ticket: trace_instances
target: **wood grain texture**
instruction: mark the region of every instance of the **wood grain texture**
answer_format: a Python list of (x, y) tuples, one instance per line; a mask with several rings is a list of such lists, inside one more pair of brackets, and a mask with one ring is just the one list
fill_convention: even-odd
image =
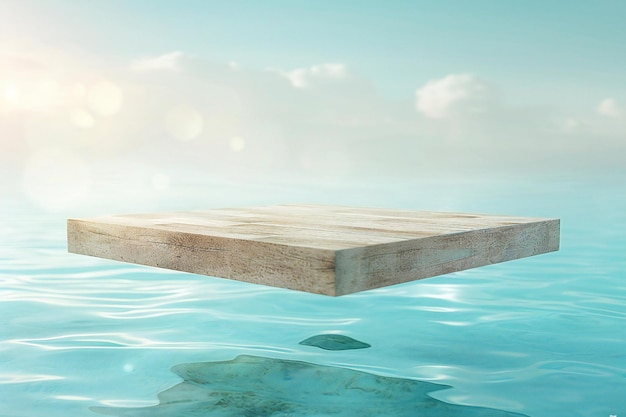
[(334, 296), (346, 294), (559, 250), (559, 219), (551, 219), (437, 212), (312, 205), (280, 205), (275, 206), (113, 216), (87, 219), (69, 219), (67, 224), (69, 252), (146, 265)]

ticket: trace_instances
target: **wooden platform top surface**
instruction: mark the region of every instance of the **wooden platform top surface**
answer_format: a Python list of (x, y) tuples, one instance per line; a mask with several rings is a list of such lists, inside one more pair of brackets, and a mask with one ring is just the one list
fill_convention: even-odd
[(91, 222), (202, 235), (231, 239), (238, 239), (328, 250), (332, 251), (464, 232), (545, 221), (552, 219), (445, 212), (405, 210), (302, 204), (239, 208), (216, 209), (174, 212), (118, 215), (85, 219)]

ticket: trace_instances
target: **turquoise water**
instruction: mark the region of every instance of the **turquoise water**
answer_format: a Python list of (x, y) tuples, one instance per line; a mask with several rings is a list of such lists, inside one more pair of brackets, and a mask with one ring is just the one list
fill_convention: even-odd
[[(89, 407), (147, 407), (158, 403), (157, 395), (182, 382), (170, 368), (183, 363), (227, 361), (241, 355), (299, 361), (451, 386), (428, 394), (442, 403), (492, 408), (537, 417), (626, 415), (626, 180), (598, 178), (589, 180), (531, 180), (476, 182), (434, 182), (358, 187), (222, 185), (211, 191), (193, 192), (193, 186), (169, 198), (131, 207), (124, 201), (57, 214), (40, 212), (15, 197), (3, 200), (0, 229), (0, 417), (98, 416)], [(295, 292), (115, 262), (65, 253), (65, 217), (125, 212), (300, 202), (311, 202), (552, 217), (562, 218), (560, 252), (337, 298)], [(325, 332), (340, 333), (373, 345), (365, 350), (328, 351), (297, 344), (310, 336)]]

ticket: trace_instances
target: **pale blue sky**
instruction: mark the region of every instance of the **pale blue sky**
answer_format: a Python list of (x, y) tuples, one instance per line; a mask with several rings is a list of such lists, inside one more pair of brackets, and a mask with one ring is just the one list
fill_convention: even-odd
[(1, 36), (25, 36), (62, 47), (78, 47), (95, 53), (106, 59), (127, 61), (138, 56), (153, 56), (176, 50), (215, 61), (236, 61), (252, 67), (299, 68), (322, 62), (342, 62), (357, 73), (373, 80), (383, 93), (399, 97), (412, 97), (415, 88), (426, 80), (457, 72), (473, 73), (498, 84), (516, 101), (526, 103), (584, 107), (584, 97), (598, 100), (607, 95), (623, 96), (626, 83), (626, 1), (494, 1), (461, 0), (455, 1), (197, 1), (111, 0), (70, 1), (3, 0)]

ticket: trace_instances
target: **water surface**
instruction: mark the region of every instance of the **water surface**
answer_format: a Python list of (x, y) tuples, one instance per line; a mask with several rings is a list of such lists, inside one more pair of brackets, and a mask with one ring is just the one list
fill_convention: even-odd
[[(158, 404), (157, 394), (182, 382), (170, 368), (183, 363), (229, 361), (242, 354), (345, 368), (389, 377), (404, 378), (451, 386), (428, 394), (448, 404), (491, 408), (537, 417), (626, 415), (626, 188), (620, 180), (593, 179), (581, 181), (439, 182), (328, 188), (280, 186), (234, 190), (212, 194), (190, 193), (140, 207), (91, 207), (65, 213), (45, 213), (15, 198), (3, 201), (0, 235), (0, 415), (4, 417), (97, 417), (90, 407), (146, 407)], [(290, 291), (68, 254), (65, 239), (65, 217), (154, 210), (189, 209), (304, 201), (308, 202), (549, 217), (561, 217), (562, 238), (559, 252), (337, 298)], [(367, 349), (330, 351), (298, 343), (320, 333), (339, 333), (372, 345)]]

